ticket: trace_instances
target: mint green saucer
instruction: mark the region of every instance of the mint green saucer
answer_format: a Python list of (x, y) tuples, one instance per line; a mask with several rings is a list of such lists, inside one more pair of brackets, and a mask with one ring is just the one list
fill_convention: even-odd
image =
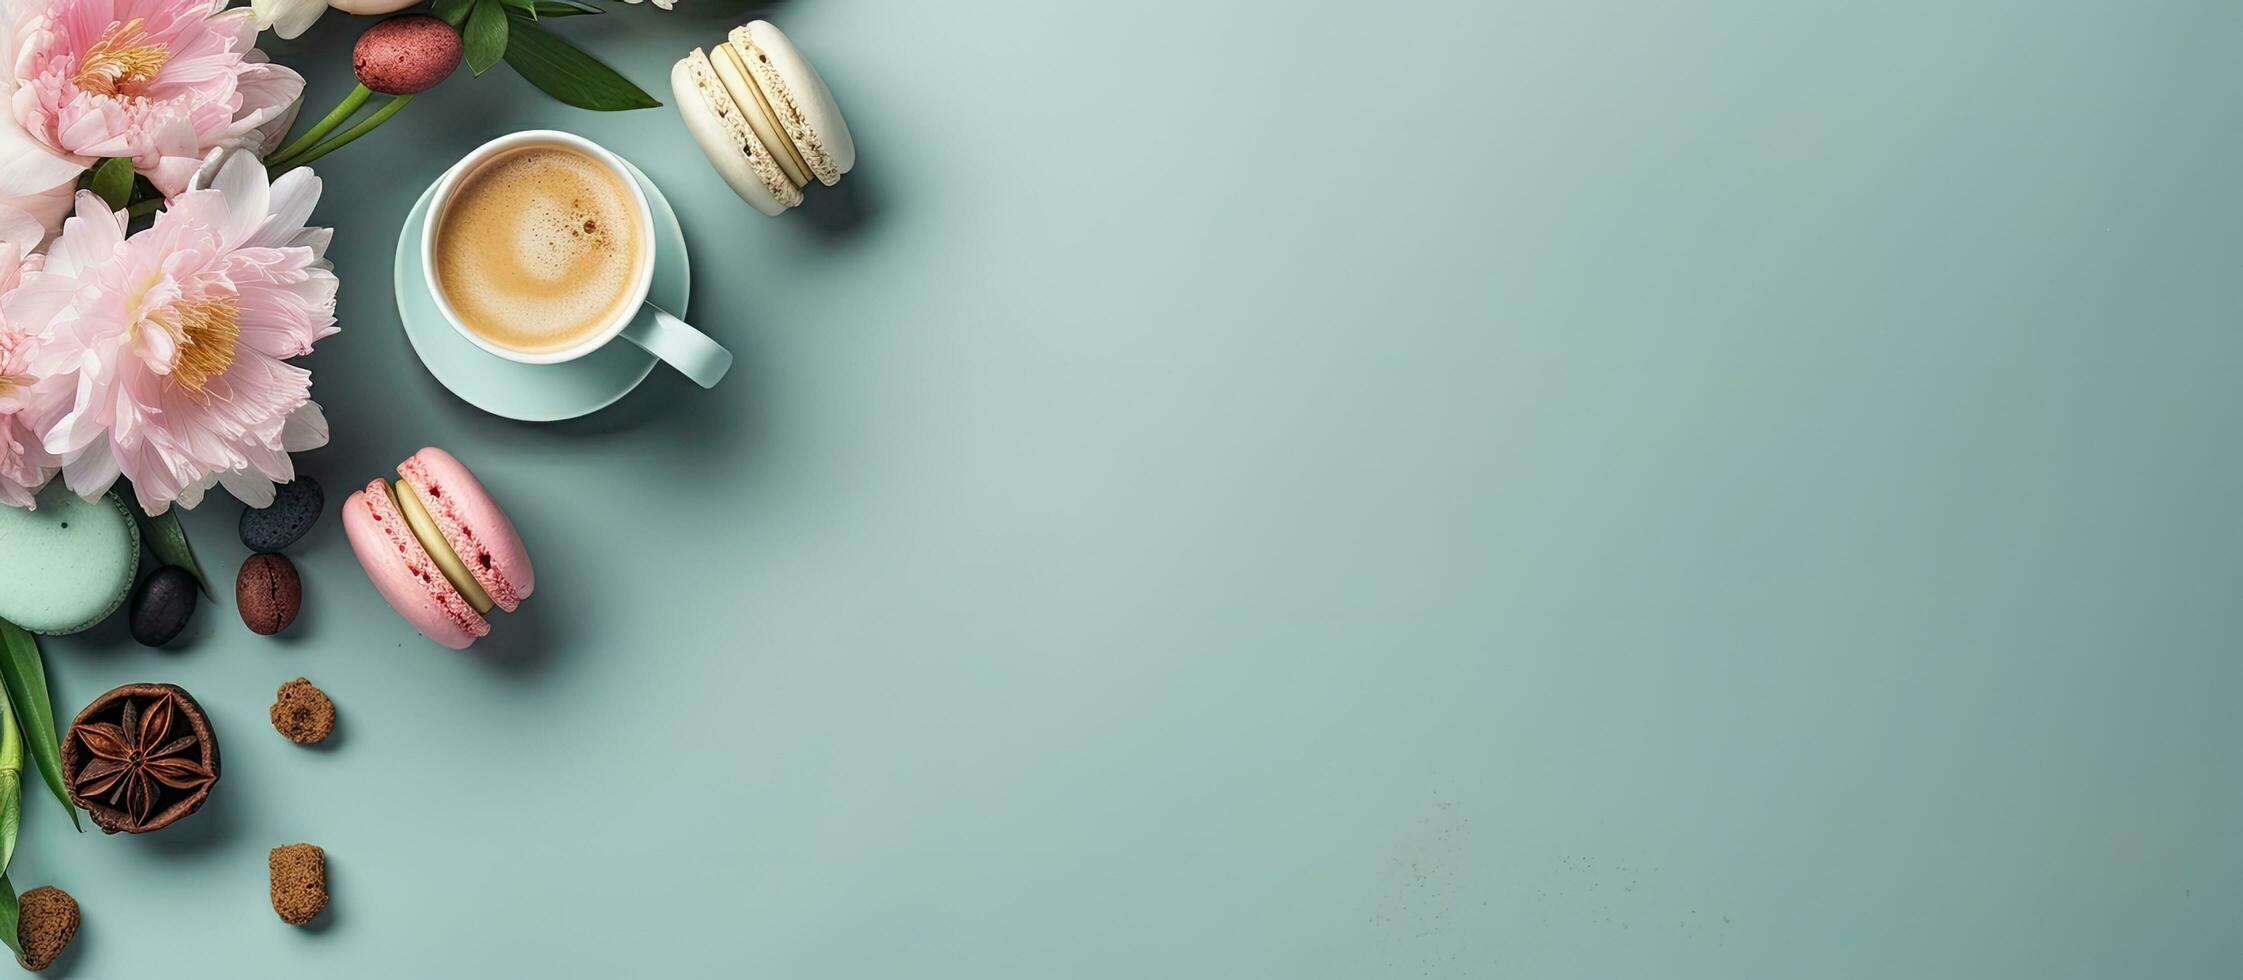
[(36, 510), (0, 506), (0, 565), (0, 617), (34, 633), (65, 634), (91, 628), (116, 610), (131, 590), (140, 552), (139, 526), (133, 515), (113, 492), (88, 502), (69, 491), (58, 475), (36, 497)]
[[(434, 377), (455, 395), (486, 412), (520, 421), (545, 422), (581, 417), (609, 406), (630, 392), (652, 372), (656, 358), (620, 337), (590, 355), (559, 365), (532, 365), (506, 360), (476, 347), (452, 328), (428, 293), (419, 244), (434, 184), (410, 210), (396, 249), (393, 276), (399, 316), (411, 346)], [(685, 241), (675, 212), (660, 190), (636, 166), (624, 161), (652, 207), (655, 232), (655, 266), (648, 298), (652, 304), (683, 318), (689, 294), (689, 270)]]

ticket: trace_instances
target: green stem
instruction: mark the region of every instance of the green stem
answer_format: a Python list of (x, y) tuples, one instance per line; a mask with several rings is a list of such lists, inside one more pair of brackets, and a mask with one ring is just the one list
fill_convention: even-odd
[(385, 122), (399, 111), (415, 97), (410, 94), (392, 97), (370, 116), (331, 139), (292, 158), (268, 165), (273, 177), (296, 167), (307, 165), (330, 152), (346, 145)]
[(358, 84), (345, 96), (335, 108), (310, 128), (269, 156), (274, 164), (282, 163), (316, 144), (319, 140), (356, 113), (371, 95), (371, 90), (363, 84)]

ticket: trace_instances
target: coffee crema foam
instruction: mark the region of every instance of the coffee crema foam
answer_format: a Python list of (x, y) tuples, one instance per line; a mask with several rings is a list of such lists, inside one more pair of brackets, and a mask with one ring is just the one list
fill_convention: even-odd
[(601, 162), (576, 151), (556, 146), (533, 146), (509, 152), (485, 163), (456, 187), (442, 215), (435, 248), (438, 280), (447, 301), (471, 330), (490, 343), (527, 354), (568, 350), (596, 335), (636, 300), (633, 289), (646, 247), (630, 190)]

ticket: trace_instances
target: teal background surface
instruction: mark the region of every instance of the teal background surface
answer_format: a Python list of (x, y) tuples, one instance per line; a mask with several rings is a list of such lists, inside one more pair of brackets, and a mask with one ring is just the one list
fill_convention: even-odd
[[(419, 640), (366, 585), (332, 516), (298, 549), (309, 605), (292, 633), (264, 640), (207, 605), (179, 650), (138, 649), (117, 624), (46, 648), (63, 712), (124, 680), (179, 681), (215, 713), (227, 770), (206, 812), (147, 839), (74, 836), (32, 784), (15, 879), (76, 892), (88, 921), (67, 971), (77, 976), (568, 977), (2182, 977), (2234, 975), (2243, 957), (2243, 742), (2237, 725), (2243, 337), (2243, 6), (2211, 2), (1139, 2), (797, 0), (764, 8), (824, 70), (862, 148), (857, 173), (784, 219), (758, 217), (723, 189), (668, 109), (600, 116), (551, 103), (506, 70), (452, 79), (367, 140), (321, 162), (345, 327), (311, 361), (335, 441), (302, 461), (336, 499), (426, 443), (458, 452), (506, 501), (539, 563), (537, 596), (469, 654)], [(587, 133), (640, 164), (679, 204), (695, 255), (693, 317), (741, 358), (713, 393), (664, 372), (611, 411), (567, 425), (517, 425), (476, 413), (432, 382), (399, 334), (388, 283), (394, 236), (412, 199), (484, 138), (533, 126)], [(667, 101), (667, 65), (748, 15), (738, 4), (683, 0), (558, 25)], [(265, 904), (265, 849), (303, 839), (329, 849), (337, 899), (316, 928), (286, 927)], [(274, 687), (301, 673), (340, 703), (340, 745), (306, 751), (266, 727)], [(341, 94), (358, 21), (331, 13), (305, 40), (266, 47), (311, 76), (314, 112)], [(223, 498), (190, 516), (205, 561), (228, 582), (243, 555)]]

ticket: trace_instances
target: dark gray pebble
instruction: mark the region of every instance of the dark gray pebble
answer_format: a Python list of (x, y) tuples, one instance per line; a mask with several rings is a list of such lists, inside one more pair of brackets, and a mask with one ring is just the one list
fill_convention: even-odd
[(298, 476), (295, 480), (277, 487), (273, 503), (265, 508), (244, 508), (239, 523), (239, 533), (243, 544), (253, 552), (277, 552), (298, 541), (315, 525), (323, 510), (324, 496), (319, 484), (309, 476)]
[(178, 636), (189, 622), (197, 602), (197, 583), (187, 571), (173, 566), (162, 566), (142, 580), (137, 587), (129, 611), (129, 631), (137, 642), (150, 646), (161, 646)]

